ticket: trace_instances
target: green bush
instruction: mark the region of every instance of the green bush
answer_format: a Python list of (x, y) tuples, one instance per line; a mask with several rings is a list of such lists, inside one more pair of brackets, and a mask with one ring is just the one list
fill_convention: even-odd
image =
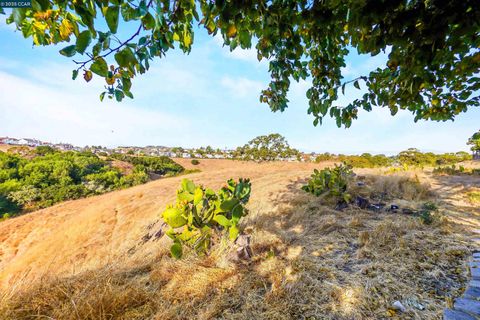
[(156, 157), (128, 157), (134, 164), (133, 172), (129, 174), (124, 174), (117, 168), (111, 166), (109, 162), (102, 160), (92, 152), (60, 152), (48, 147), (39, 147), (26, 157), (15, 154), (0, 152), (0, 217), (4, 217), (6, 213), (10, 216), (23, 211), (47, 207), (64, 200), (77, 199), (83, 197), (102, 193), (143, 183), (149, 180), (148, 171), (166, 174), (176, 174), (183, 171), (183, 168), (168, 158), (152, 159)]
[(435, 174), (442, 175), (463, 175), (461, 174), (470, 175), (480, 175), (480, 169), (466, 169), (465, 167), (461, 166), (457, 167), (454, 165), (450, 166), (442, 167), (437, 167), (433, 169), (433, 173)]
[(171, 227), (166, 233), (174, 242), (171, 248), (171, 253), (174, 258), (181, 258), (183, 250), (182, 247), (185, 245), (193, 249), (198, 253), (206, 253), (209, 249), (212, 236), (215, 231), (228, 231), (230, 240), (235, 240), (240, 232), (238, 225), (242, 217), (249, 213), (245, 206), (249, 199), (251, 191), (251, 182), (247, 179), (240, 179), (237, 183), (231, 179), (227, 181), (227, 185), (221, 188), (217, 193), (210, 189), (195, 185), (191, 180), (183, 179), (181, 183), (181, 187), (177, 192), (176, 204), (168, 206), (161, 214), (163, 219)]
[(316, 196), (331, 196), (349, 203), (351, 197), (347, 190), (348, 184), (354, 174), (350, 165), (345, 164), (341, 165), (337, 165), (333, 168), (326, 168), (320, 171), (314, 168), (314, 172), (311, 176), (306, 185), (302, 186), (302, 190), (313, 194)]
[(200, 163), (200, 161), (196, 159), (192, 159), (194, 160), (191, 160), (191, 164), (194, 165), (199, 165)]
[(420, 218), (423, 224), (427, 224), (427, 225), (431, 224), (434, 220), (434, 217), (432, 213), (433, 213), (439, 210), (436, 204), (432, 202), (427, 202), (423, 204), (422, 209), (419, 214), (419, 218)]
[(185, 169), (181, 166), (168, 157), (164, 156), (135, 156), (120, 154), (112, 154), (111, 156), (112, 158), (130, 163), (136, 166), (140, 165), (144, 167), (147, 173), (153, 173), (161, 175), (174, 175), (182, 172)]

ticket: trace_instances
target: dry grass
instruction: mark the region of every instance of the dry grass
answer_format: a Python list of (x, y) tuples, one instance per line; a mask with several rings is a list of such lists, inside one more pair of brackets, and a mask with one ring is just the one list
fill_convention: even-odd
[[(244, 224), (252, 239), (253, 261), (243, 264), (233, 264), (226, 259), (227, 248), (220, 244), (214, 247), (211, 255), (203, 257), (191, 255), (180, 261), (172, 260), (168, 255), (168, 245), (156, 243), (156, 253), (143, 259), (115, 266), (96, 268), (70, 277), (60, 276), (45, 278), (35, 283), (26, 283), (4, 295), (0, 308), (0, 319), (255, 319), (378, 319), (396, 315), (389, 308), (394, 301), (400, 300), (409, 310), (401, 317), (419, 319), (438, 319), (449, 297), (456, 296), (467, 279), (466, 269), (461, 267), (470, 250), (465, 237), (452, 231), (452, 222), (437, 215), (433, 225), (425, 226), (417, 217), (399, 214), (375, 213), (353, 208), (341, 212), (333, 210), (318, 199), (299, 190), (300, 182), (286, 182), (283, 176), (273, 174), (256, 182), (261, 198), (252, 197), (251, 212)], [(375, 196), (386, 192), (391, 201), (414, 207), (434, 196), (427, 185), (412, 177), (367, 175), (365, 179), (367, 186), (355, 191), (366, 196)], [(425, 311), (415, 308), (415, 302), (425, 306)]]

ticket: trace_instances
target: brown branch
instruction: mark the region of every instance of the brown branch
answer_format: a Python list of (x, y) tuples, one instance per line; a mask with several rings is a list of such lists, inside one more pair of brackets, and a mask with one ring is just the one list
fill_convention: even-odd
[[(99, 57), (105, 58), (112, 53), (117, 51), (127, 44), (140, 34), (143, 25), (141, 22), (138, 28), (134, 34), (129, 38), (123, 42), (122, 42), (116, 47), (112, 49), (108, 49), (110, 50)], [(95, 60), (95, 56), (89, 59), (90, 60), (77, 62), (78, 61), (73, 60), (73, 62), (81, 65), (77, 68), (77, 72), (78, 71), (86, 66), (85, 65), (94, 60)], [(153, 1), (154, 0), (150, 0), (148, 4), (147, 5), (147, 10), (151, 5)]]

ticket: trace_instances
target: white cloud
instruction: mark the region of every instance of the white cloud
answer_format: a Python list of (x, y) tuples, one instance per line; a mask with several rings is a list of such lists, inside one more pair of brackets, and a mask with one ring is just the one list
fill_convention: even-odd
[(223, 77), (221, 80), (221, 85), (229, 90), (231, 94), (237, 97), (244, 97), (258, 95), (264, 86), (261, 82), (252, 80), (242, 77), (237, 78), (227, 77)]
[[(94, 92), (99, 86), (90, 87), (79, 85), (72, 85), (73, 81), (65, 81), (65, 86), (61, 86), (58, 80), (51, 80), (55, 85), (50, 85), (48, 76), (44, 82), (33, 76), (26, 80), (0, 70), (0, 94), (2, 98), (0, 102), (0, 116), (2, 123), (2, 135), (7, 135), (19, 137), (33, 137), (55, 142), (69, 142), (80, 145), (89, 144), (115, 145), (120, 144), (146, 144), (166, 141), (165, 137), (169, 137), (171, 131), (188, 133), (189, 121), (184, 119), (155, 110), (151, 110), (133, 106), (127, 102), (120, 104), (108, 101), (101, 103), (98, 98), (98, 94)], [(36, 69), (47, 74), (47, 70)]]

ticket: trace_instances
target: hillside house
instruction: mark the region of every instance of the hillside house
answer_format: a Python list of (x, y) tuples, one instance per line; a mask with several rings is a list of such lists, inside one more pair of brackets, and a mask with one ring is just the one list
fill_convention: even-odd
[(480, 150), (475, 150), (477, 151), (473, 151), (473, 160), (475, 160), (480, 161)]

